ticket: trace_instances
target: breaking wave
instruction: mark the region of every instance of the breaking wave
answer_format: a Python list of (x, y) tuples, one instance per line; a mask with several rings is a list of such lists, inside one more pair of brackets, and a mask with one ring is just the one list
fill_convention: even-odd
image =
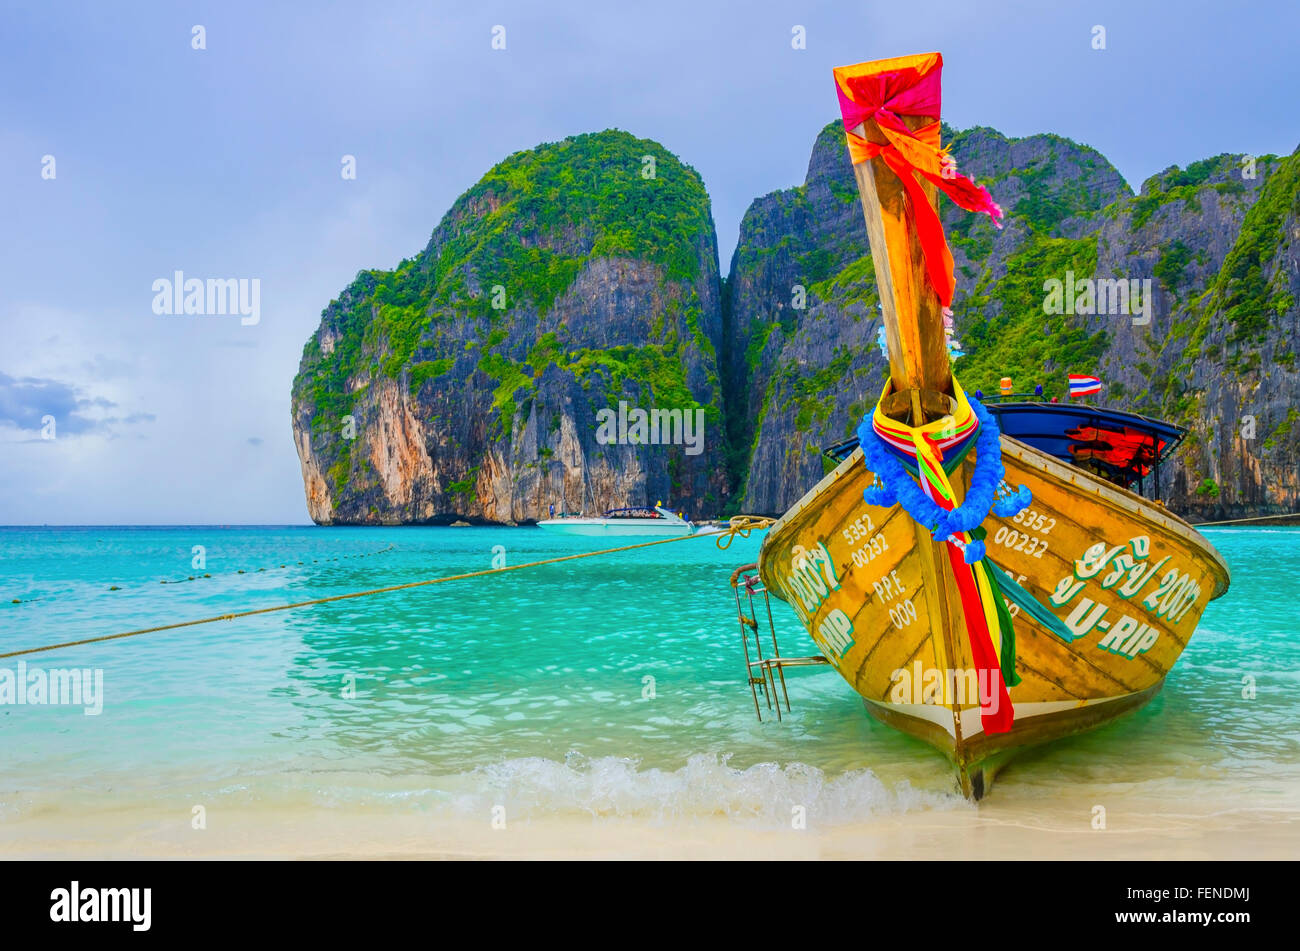
[(905, 781), (889, 786), (866, 768), (829, 777), (818, 768), (799, 763), (761, 763), (741, 769), (729, 765), (729, 757), (706, 754), (691, 755), (686, 765), (676, 770), (642, 769), (636, 759), (616, 757), (589, 758), (573, 753), (563, 762), (542, 758), (513, 759), (475, 770), (461, 777), (473, 790), (454, 795), (451, 803), (458, 812), (482, 814), (494, 805), (505, 805), (508, 814), (519, 818), (579, 812), (593, 816), (665, 820), (712, 817), (754, 820), (758, 823), (788, 825), (795, 807), (802, 807), (809, 823), (840, 823), (924, 809), (952, 808), (964, 804), (958, 795), (918, 790)]

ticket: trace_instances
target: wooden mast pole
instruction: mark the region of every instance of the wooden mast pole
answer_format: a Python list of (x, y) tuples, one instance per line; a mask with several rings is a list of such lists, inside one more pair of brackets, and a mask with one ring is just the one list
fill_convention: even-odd
[[(891, 394), (881, 402), (885, 414), (916, 427), (952, 413), (952, 377), (940, 300), (929, 280), (908, 197), (903, 183), (879, 155), (853, 166), (863, 209), (884, 319), (892, 385)], [(924, 587), (927, 592), (926, 612), (936, 664), (941, 669), (954, 669), (963, 655), (956, 640), (950, 574), (938, 552), (940, 548), (922, 525), (914, 524), (914, 534)], [(966, 744), (962, 729), (961, 707), (954, 694), (946, 704), (953, 718), (955, 760), (963, 764)], [(889, 142), (873, 119), (868, 119), (850, 131), (877, 145)], [(902, 115), (903, 121), (911, 131), (940, 118)], [(924, 179), (920, 184), (930, 205), (936, 206), (937, 188)], [(971, 796), (971, 781), (964, 766), (958, 766), (963, 795)]]
[[(941, 303), (928, 278), (920, 244), (915, 234), (909, 198), (901, 181), (880, 156), (854, 165), (882, 304), (894, 397), (885, 404), (885, 412), (897, 418), (909, 413), (914, 426), (950, 413), (951, 374)], [(867, 120), (852, 131), (869, 141), (882, 144), (888, 141), (873, 120)], [(926, 124), (936, 117), (902, 117), (911, 130)], [(937, 189), (926, 180), (921, 185), (932, 206), (936, 203)]]

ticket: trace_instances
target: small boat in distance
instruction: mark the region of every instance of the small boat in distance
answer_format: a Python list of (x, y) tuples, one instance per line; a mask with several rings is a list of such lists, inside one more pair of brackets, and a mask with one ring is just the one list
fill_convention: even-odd
[(537, 521), (539, 527), (558, 534), (586, 536), (678, 536), (691, 534), (694, 530), (693, 523), (660, 506), (647, 507), (628, 507), (609, 510), (600, 516), (566, 515)]

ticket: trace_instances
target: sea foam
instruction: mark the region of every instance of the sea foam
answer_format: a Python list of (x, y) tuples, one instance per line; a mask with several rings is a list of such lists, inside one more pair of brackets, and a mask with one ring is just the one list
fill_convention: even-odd
[(905, 781), (889, 787), (869, 769), (853, 770), (831, 777), (818, 768), (801, 763), (760, 763), (742, 769), (731, 766), (727, 755), (695, 754), (679, 769), (642, 768), (636, 759), (610, 756), (595, 758), (572, 754), (563, 762), (544, 758), (518, 758), (479, 768), (460, 778), (471, 789), (451, 798), (454, 810), (481, 815), (500, 804), (514, 817), (583, 813), (594, 816), (666, 820), (690, 818), (723, 817), (752, 820), (760, 824), (788, 825), (797, 807), (810, 823), (841, 823), (922, 809), (950, 808), (964, 804), (958, 796), (918, 790)]

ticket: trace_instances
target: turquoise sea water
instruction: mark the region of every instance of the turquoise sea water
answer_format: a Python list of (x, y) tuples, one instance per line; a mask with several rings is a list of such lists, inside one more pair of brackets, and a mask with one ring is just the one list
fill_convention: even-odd
[[(727, 552), (699, 538), (632, 552), (29, 656), (29, 667), (103, 669), (103, 711), (95, 717), (69, 706), (0, 706), (0, 820), (91, 802), (296, 804), (471, 813), (503, 801), (514, 815), (587, 814), (666, 818), (723, 814), (788, 824), (791, 799), (808, 804), (810, 819), (835, 822), (912, 809), (959, 807), (943, 757), (867, 718), (855, 693), (833, 672), (813, 669), (790, 675), (793, 715), (757, 723), (746, 686), (728, 575), (757, 556), (758, 539), (737, 540)], [(491, 567), (495, 553), (514, 564), (602, 547), (601, 540), (553, 537), (533, 528), (377, 528), (0, 528), (0, 652)], [(1234, 571), (1231, 593), (1212, 604), (1161, 695), (1140, 713), (1103, 730), (1027, 755), (1000, 778), (996, 794), (1005, 799), (1097, 786), (1179, 797), (1211, 793), (1283, 805), (1300, 781), (1296, 575), (1300, 570), (1300, 529), (1208, 529)], [(815, 652), (789, 608), (774, 601), (784, 654)], [(205, 546), (206, 566), (191, 567), (195, 545)]]

